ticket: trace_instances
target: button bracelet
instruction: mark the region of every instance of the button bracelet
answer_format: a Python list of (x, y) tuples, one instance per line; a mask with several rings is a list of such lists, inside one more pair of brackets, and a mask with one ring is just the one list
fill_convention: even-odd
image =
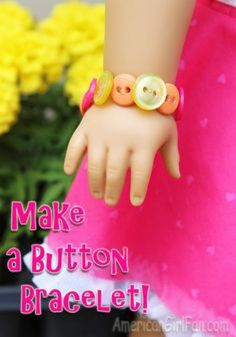
[(120, 74), (115, 77), (113, 75), (110, 71), (105, 71), (98, 80), (93, 78), (88, 90), (82, 98), (80, 106), (81, 114), (84, 115), (93, 104), (100, 106), (105, 104), (110, 96), (117, 105), (127, 107), (136, 104), (141, 109), (145, 111), (156, 111), (164, 115), (171, 115), (175, 113), (175, 118), (178, 115), (177, 119), (179, 120), (184, 106), (184, 93), (182, 88), (179, 90), (174, 84), (166, 83), (158, 76), (151, 74), (144, 74), (136, 78), (129, 74)]

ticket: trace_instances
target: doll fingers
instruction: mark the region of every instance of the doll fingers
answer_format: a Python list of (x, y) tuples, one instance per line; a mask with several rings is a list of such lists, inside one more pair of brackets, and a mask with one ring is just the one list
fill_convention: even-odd
[(128, 167), (129, 161), (129, 153), (122, 150), (117, 149), (113, 150), (109, 152), (108, 156), (107, 165), (106, 178), (106, 182), (105, 201), (107, 205), (112, 206), (116, 205), (120, 197), (123, 188)]
[(170, 140), (162, 147), (161, 152), (160, 150), (166, 169), (171, 177), (178, 179), (181, 177), (179, 164), (180, 160), (177, 138), (175, 138)]
[(139, 206), (143, 203), (146, 196), (148, 186), (153, 166), (154, 158), (154, 154), (151, 152), (145, 152), (147, 151), (139, 153), (134, 153), (131, 158), (131, 189), (130, 196), (131, 202), (133, 206)]
[(78, 132), (77, 130), (72, 137), (69, 143), (67, 150), (66, 157), (65, 156), (64, 170), (67, 175), (72, 175), (75, 171), (77, 167), (83, 156), (87, 146), (86, 136), (82, 133), (77, 134), (79, 133)]
[(89, 144), (88, 149), (88, 173), (89, 189), (94, 198), (99, 199), (103, 198), (104, 194), (105, 179), (106, 159), (106, 152), (105, 148), (100, 147), (93, 145), (95, 146), (93, 146)]

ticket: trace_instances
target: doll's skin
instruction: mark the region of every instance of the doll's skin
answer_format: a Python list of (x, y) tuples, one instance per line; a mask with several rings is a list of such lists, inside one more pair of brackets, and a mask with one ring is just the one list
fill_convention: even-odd
[[(126, 108), (118, 106), (110, 100), (107, 104), (101, 107), (93, 106), (87, 113), (72, 137), (69, 144), (65, 161), (65, 172), (69, 175), (73, 174), (76, 170), (80, 161), (86, 150), (88, 151), (88, 171), (90, 192), (96, 199), (103, 198), (108, 205), (113, 206), (118, 202), (122, 189), (127, 169), (131, 167), (131, 184), (130, 201), (135, 206), (140, 206), (145, 198), (155, 155), (160, 150), (167, 170), (172, 177), (180, 178), (179, 164), (178, 141), (176, 124), (172, 116), (163, 116), (155, 112), (147, 113), (134, 106)], [(145, 73), (151, 73), (159, 75), (167, 82), (174, 82), (185, 37), (194, 6), (195, 0), (106, 0), (106, 22), (105, 61), (104, 68), (111, 71), (115, 74), (126, 73), (136, 76)]]
[[(155, 155), (160, 150), (167, 170), (172, 177), (180, 178), (178, 146), (176, 124), (172, 116), (166, 117), (154, 112), (150, 113), (143, 112), (135, 106), (124, 108), (116, 105), (110, 100), (105, 106), (99, 107), (93, 106), (87, 113), (72, 137), (68, 148), (65, 163), (65, 172), (70, 175), (75, 172), (82, 157), (87, 149), (88, 153), (88, 171), (90, 191), (95, 198), (103, 198), (108, 205), (115, 205), (119, 199), (127, 170), (130, 166), (132, 172), (130, 197), (132, 205), (139, 206), (144, 201)], [(174, 83), (185, 36), (196, 0), (106, 0), (106, 29), (105, 60), (104, 69), (112, 71), (114, 75), (125, 73), (137, 76), (143, 73), (153, 73), (159, 75), (167, 82)], [(131, 333), (131, 337), (164, 336), (163, 332), (145, 332), (145, 325), (149, 320), (139, 317), (139, 323), (144, 324), (142, 330)]]

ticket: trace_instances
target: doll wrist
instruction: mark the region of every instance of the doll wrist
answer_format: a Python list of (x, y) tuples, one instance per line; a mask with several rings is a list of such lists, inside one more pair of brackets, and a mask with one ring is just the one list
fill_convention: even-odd
[(171, 115), (176, 114), (179, 121), (184, 102), (184, 94), (182, 89), (179, 90), (174, 84), (166, 83), (158, 76), (151, 74), (144, 74), (136, 78), (129, 74), (119, 74), (114, 77), (112, 73), (108, 71), (105, 71), (98, 80), (93, 79), (88, 90), (81, 100), (80, 109), (83, 116), (89, 108), (94, 104), (98, 106), (101, 106), (107, 102), (111, 96), (112, 101), (118, 105), (125, 107), (129, 107), (136, 104), (141, 109), (145, 111), (156, 111), (164, 115)]

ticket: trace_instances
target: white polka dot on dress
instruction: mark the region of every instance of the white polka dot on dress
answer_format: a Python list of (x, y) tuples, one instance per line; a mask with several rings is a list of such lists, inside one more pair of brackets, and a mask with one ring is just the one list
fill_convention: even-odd
[(226, 75), (223, 73), (220, 75), (219, 76), (217, 79), (217, 83), (224, 85), (226, 84)]
[(187, 184), (189, 185), (193, 184), (195, 180), (193, 176), (192, 175), (188, 175), (186, 178)]
[(236, 316), (236, 305), (233, 306), (229, 308), (229, 312), (233, 315)]
[(191, 289), (191, 295), (193, 299), (197, 299), (199, 297), (199, 293), (200, 293), (199, 289)]
[(192, 27), (196, 27), (197, 25), (197, 20), (195, 17), (191, 22), (190, 26)]
[(176, 227), (179, 229), (183, 229), (184, 227), (184, 226), (181, 220), (178, 220), (176, 223)]
[(115, 211), (112, 211), (109, 215), (110, 218), (115, 220), (118, 219), (119, 215), (119, 211), (117, 210), (113, 210)]
[(142, 213), (144, 209), (144, 206), (140, 206), (139, 208), (139, 212)]
[(203, 128), (207, 128), (209, 122), (208, 118), (203, 118), (205, 119), (200, 120), (200, 126)]
[(161, 264), (161, 268), (162, 272), (166, 272), (168, 269), (168, 264), (164, 262)]
[(236, 193), (232, 192), (227, 192), (225, 196), (227, 202), (230, 203), (236, 200)]
[(206, 250), (208, 255), (210, 256), (214, 256), (215, 254), (215, 250), (216, 250), (214, 246), (210, 246), (206, 248), (208, 249)]

